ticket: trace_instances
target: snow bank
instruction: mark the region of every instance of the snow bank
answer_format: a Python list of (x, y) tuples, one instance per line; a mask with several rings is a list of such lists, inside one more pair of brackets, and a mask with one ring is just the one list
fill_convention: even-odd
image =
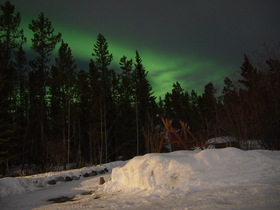
[(262, 178), (271, 176), (271, 179), (280, 180), (280, 152), (259, 150), (255, 151), (243, 151), (236, 148), (224, 148), (226, 149), (212, 150), (212, 149), (200, 151), (180, 151), (162, 154), (150, 154), (136, 157), (129, 161), (125, 166), (114, 168), (112, 172), (111, 181), (105, 185), (105, 189), (123, 190), (124, 191), (133, 189), (150, 190), (160, 190), (164, 189), (168, 190), (172, 189), (186, 191), (193, 189), (203, 189), (210, 186), (224, 185), (233, 183), (260, 182)]
[(113, 168), (117, 166), (122, 166), (127, 162), (123, 161), (115, 161), (117, 162), (112, 162), (107, 164), (96, 166), (90, 167), (86, 167), (81, 169), (77, 169), (60, 172), (52, 172), (41, 174), (23, 177), (10, 178), (6, 178), (0, 179), (0, 198), (1, 198), (13, 195), (21, 194), (27, 192), (34, 191), (46, 187), (51, 186), (47, 183), (51, 180), (59, 180), (59, 178), (71, 177), (72, 178), (74, 177), (78, 179), (83, 177), (86, 173), (89, 174), (93, 171), (97, 171), (97, 172), (106, 168), (110, 171)]

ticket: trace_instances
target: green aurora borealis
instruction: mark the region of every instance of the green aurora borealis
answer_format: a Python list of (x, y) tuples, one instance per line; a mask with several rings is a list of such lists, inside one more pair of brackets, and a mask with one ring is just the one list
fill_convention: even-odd
[[(124, 3), (129, 3), (130, 9), (134, 1), (119, 1), (121, 5), (111, 0), (102, 2), (82, 0), (80, 4), (75, 1), (51, 1), (20, 0), (11, 2), (15, 5), (17, 11), (21, 13), (22, 21), (21, 25), (27, 38), (26, 49), (30, 49), (32, 33), (28, 27), (32, 19), (37, 19), (40, 12), (44, 12), (45, 16), (51, 20), (56, 33), (62, 33), (62, 38), (70, 47), (79, 69), (87, 70), (89, 62), (98, 33), (103, 34), (107, 40), (110, 52), (113, 56), (112, 68), (118, 71), (120, 58), (124, 55), (134, 60), (136, 49), (140, 54), (144, 66), (148, 73), (148, 78), (153, 88), (154, 95), (164, 97), (165, 93), (171, 91), (173, 83), (178, 81), (184, 89), (190, 92), (192, 88), (200, 94), (208, 82), (212, 82), (218, 87), (222, 86), (224, 77), (236, 74), (243, 61), (243, 54), (258, 48), (253, 41), (249, 41), (250, 32), (244, 41), (240, 39), (245, 33), (233, 34), (240, 43), (236, 42), (234, 38), (229, 37), (233, 30), (229, 23), (237, 23), (234, 18), (216, 23), (219, 17), (212, 14), (205, 19), (196, 17), (196, 12), (190, 15), (177, 5), (167, 1), (136, 1), (135, 2), (144, 2), (139, 9), (128, 12), (126, 7), (122, 10)], [(105, 2), (113, 3), (106, 16), (102, 12), (106, 4)], [(230, 32), (223, 31), (223, 37), (220, 32), (212, 29), (217, 28), (228, 29), (223, 27), (231, 27)], [(147, 15), (147, 20), (133, 17), (134, 14), (139, 15), (144, 19)], [(179, 4), (185, 6), (184, 1), (175, 0)], [(190, 27), (180, 27), (186, 22)], [(164, 2), (163, 7), (159, 7), (159, 2)], [(204, 6), (201, 14), (208, 10)], [(236, 30), (240, 31), (241, 26), (236, 26)], [(28, 1), (33, 6), (28, 8)], [(194, 7), (201, 8), (200, 4)], [(209, 26), (210, 21), (214, 26)], [(91, 5), (93, 9), (86, 7)], [(262, 39), (255, 41), (260, 43)], [(198, 23), (202, 26), (197, 28)], [(209, 17), (213, 18), (208, 21)]]
[[(223, 68), (219, 66), (219, 64), (214, 61), (203, 61), (198, 57), (187, 55), (180, 56), (169, 54), (165, 52), (158, 52), (148, 47), (141, 47), (141, 51), (131, 43), (123, 43), (116, 41), (112, 38), (103, 34), (106, 38), (108, 42), (110, 52), (113, 56), (112, 68), (118, 70), (120, 58), (125, 55), (130, 59), (130, 58), (134, 59), (136, 50), (138, 50), (142, 59), (144, 67), (148, 72), (148, 78), (152, 86), (156, 96), (164, 96), (166, 92), (170, 91), (172, 88), (172, 84), (178, 81), (186, 90), (190, 91), (193, 89), (199, 92), (203, 91), (203, 85), (211, 81), (216, 82), (225, 76)], [(98, 32), (94, 33), (80, 30), (73, 27), (65, 26), (56, 22), (49, 18), (53, 23), (56, 33), (58, 32), (62, 33), (62, 39), (67, 43), (68, 43), (72, 51), (74, 59), (85, 65), (77, 67), (86, 69), (83, 70), (87, 70), (87, 65), (92, 56), (91, 55), (93, 51), (93, 45), (95, 44)], [(29, 50), (31, 46), (32, 31), (28, 29), (28, 25), (31, 21), (31, 17), (28, 21), (23, 21), (22, 26), (24, 28), (24, 32), (27, 37), (26, 49)], [(203, 70), (209, 68), (214, 69), (218, 72), (210, 77), (204, 78), (203, 75)], [(190, 79), (186, 78), (186, 75), (190, 75)]]

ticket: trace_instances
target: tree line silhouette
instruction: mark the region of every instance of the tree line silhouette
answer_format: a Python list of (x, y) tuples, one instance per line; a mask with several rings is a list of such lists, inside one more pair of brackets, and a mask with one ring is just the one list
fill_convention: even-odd
[[(2, 174), (7, 173), (11, 165), (21, 165), (22, 169), (27, 166), (31, 168), (36, 164), (38, 173), (50, 170), (55, 166), (64, 165), (75, 162), (81, 167), (87, 163), (94, 164), (102, 163), (121, 158), (126, 159), (149, 152), (155, 152), (160, 130), (156, 130), (156, 125), (160, 124), (160, 119), (156, 118), (157, 113), (174, 118), (183, 118), (187, 120), (191, 130), (203, 145), (207, 139), (219, 136), (235, 136), (241, 143), (249, 139), (259, 141), (266, 149), (280, 149), (280, 110), (279, 59), (275, 57), (263, 58), (264, 64), (260, 69), (255, 68), (245, 54), (238, 81), (232, 81), (228, 76), (224, 80), (224, 87), (221, 95), (217, 97), (215, 86), (211, 83), (206, 84), (203, 92), (200, 96), (193, 90), (189, 92), (182, 89), (180, 83), (174, 82), (172, 91), (165, 94), (164, 98), (157, 101), (147, 77), (147, 73), (137, 50), (134, 60), (124, 56), (120, 59), (118, 72), (110, 67), (114, 56), (109, 52), (108, 42), (103, 35), (99, 34), (93, 48), (92, 57), (86, 70), (78, 70), (76, 63), (69, 45), (63, 41), (62, 34), (56, 33), (50, 20), (42, 13), (29, 24), (29, 28), (33, 33), (31, 51), (32, 55), (27, 57), (24, 46), (27, 40), (20, 26), (20, 13), (15, 12), (15, 6), (8, 1), (1, 5), (0, 24), (0, 159)], [(53, 53), (58, 45), (58, 53)], [(55, 54), (54, 61), (50, 58)]]

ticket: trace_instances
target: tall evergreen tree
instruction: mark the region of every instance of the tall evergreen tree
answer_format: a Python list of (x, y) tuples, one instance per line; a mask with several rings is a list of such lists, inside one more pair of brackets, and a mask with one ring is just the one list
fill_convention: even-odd
[(71, 109), (73, 105), (73, 93), (75, 78), (75, 73), (76, 65), (72, 55), (72, 52), (70, 48), (67, 43), (62, 40), (62, 42), (58, 52), (58, 56), (55, 60), (55, 64), (51, 70), (50, 86), (51, 118), (51, 130), (53, 134), (52, 140), (61, 141), (63, 144), (63, 148), (61, 148), (65, 155), (64, 159), (69, 161), (70, 157), (70, 152), (71, 128), (71, 121), (72, 123), (71, 114)]
[(99, 123), (104, 121), (104, 116), (102, 116), (102, 106), (103, 98), (102, 89), (102, 85), (101, 74), (94, 62), (91, 58), (89, 66), (89, 73), (88, 77), (89, 81), (89, 109), (87, 115), (91, 117), (88, 120), (88, 133), (89, 135), (87, 148), (89, 149), (88, 153), (90, 163), (97, 163), (102, 162), (103, 149), (104, 137), (104, 132), (103, 134), (104, 129), (103, 124)]
[(225, 104), (229, 104), (233, 102), (236, 102), (237, 96), (237, 92), (236, 88), (233, 83), (231, 79), (227, 77), (224, 79), (224, 83), (225, 85), (222, 92), (223, 98), (224, 105)]
[(153, 95), (152, 88), (147, 78), (148, 73), (145, 69), (142, 63), (142, 60), (138, 52), (136, 50), (135, 65), (133, 72), (133, 80), (135, 92), (134, 95), (135, 112), (136, 118), (136, 127), (137, 139), (136, 154), (138, 155), (141, 153), (145, 153), (144, 144), (143, 140), (140, 143), (140, 139), (143, 139), (143, 135), (140, 136), (140, 131), (149, 121), (150, 116), (155, 116), (155, 112), (156, 108), (155, 98)]
[(130, 106), (132, 102), (133, 98), (133, 91), (132, 74), (133, 63), (132, 59), (128, 60), (127, 59), (124, 55), (120, 60), (120, 67), (122, 70), (121, 74), (120, 75), (120, 91), (119, 89), (120, 97), (120, 102), (118, 103), (121, 103), (125, 105)]
[(260, 89), (259, 90), (260, 80), (261, 74), (257, 70), (252, 64), (248, 57), (244, 54), (244, 60), (241, 67), (240, 66), (241, 72), (240, 74), (242, 78), (237, 81), (242, 85), (239, 91), (239, 96), (240, 102), (239, 100), (240, 109), (242, 109), (237, 116), (239, 116), (239, 122), (238, 122), (241, 126), (239, 139), (244, 140), (255, 138), (253, 139), (259, 138), (260, 130), (256, 129), (256, 125), (260, 120), (259, 100), (262, 100), (259, 93)]
[(25, 38), (23, 34), (23, 30), (19, 28), (20, 26), (21, 20), (20, 13), (15, 13), (15, 6), (10, 3), (10, 1), (6, 1), (2, 6), (1, 4), (1, 12), (4, 14), (1, 14), (0, 19), (0, 38), (2, 45), (2, 49), (4, 53), (4, 56), (10, 63), (14, 53), (15, 48), (16, 49), (20, 46), (22, 42), (25, 42)]
[(263, 142), (266, 148), (278, 150), (280, 149), (280, 129), (279, 131), (280, 123), (280, 92), (280, 57), (277, 58), (269, 58), (266, 62), (268, 66), (266, 70), (263, 74), (263, 78), (258, 82), (261, 83), (259, 93), (260, 91), (264, 99), (260, 110), (258, 111), (263, 113), (262, 115), (260, 127), (265, 129), (262, 129), (262, 136)]
[[(37, 162), (41, 157), (41, 164), (45, 165), (46, 157), (46, 152), (44, 149), (46, 145), (46, 138), (47, 104), (46, 98), (47, 94), (46, 89), (46, 84), (49, 73), (50, 57), (52, 52), (55, 48), (56, 44), (60, 41), (61, 37), (61, 33), (55, 34), (51, 21), (45, 17), (43, 13), (40, 13), (37, 20), (32, 20), (32, 24), (29, 24), (29, 29), (33, 31), (32, 45), (31, 50), (35, 53), (36, 57), (30, 63), (32, 70), (29, 75), (30, 87), (29, 89), (30, 93), (30, 104), (32, 113), (30, 115), (32, 123), (33, 123), (32, 130), (28, 133), (32, 136), (30, 136), (33, 140), (35, 147), (33, 153), (38, 154), (34, 156), (37, 157)], [(37, 140), (40, 139), (40, 142)]]
[(7, 1), (1, 5), (0, 26), (0, 95), (0, 161), (1, 169), (4, 162), (7, 166), (7, 170), (9, 165), (13, 161), (15, 164), (21, 153), (21, 142), (20, 142), (22, 130), (18, 123), (15, 121), (16, 101), (16, 94), (15, 90), (16, 84), (16, 70), (14, 65), (13, 65), (15, 53), (21, 44), (25, 43), (25, 38), (23, 34), (23, 30), (19, 30), (21, 19), (19, 13), (15, 13), (15, 7), (8, 1)]
[(92, 53), (93, 59), (91, 60), (92, 66), (97, 69), (97, 70), (100, 75), (100, 93), (98, 101), (99, 101), (100, 123), (100, 135), (101, 139), (100, 152), (100, 163), (108, 160), (108, 148), (109, 144), (108, 139), (109, 135), (110, 137), (109, 130), (111, 126), (109, 122), (109, 118), (115, 118), (111, 115), (115, 114), (112, 111), (114, 105), (113, 102), (112, 93), (113, 71), (109, 67), (112, 61), (113, 57), (110, 53), (108, 48), (108, 44), (105, 37), (101, 34), (98, 34), (96, 44), (94, 44), (94, 52)]
[(27, 91), (28, 87), (28, 80), (27, 76), (28, 72), (28, 64), (25, 51), (23, 49), (22, 44), (17, 51), (15, 55), (15, 60), (14, 64), (16, 71), (16, 85), (15, 90), (17, 109), (17, 116), (19, 121), (21, 120), (26, 121), (26, 120), (28, 113), (28, 99), (27, 95), (28, 95)]
[(225, 133), (226, 135), (233, 136), (239, 139), (243, 139), (242, 130), (242, 126), (247, 127), (246, 122), (241, 119), (245, 116), (244, 115), (246, 108), (242, 106), (245, 105), (241, 103), (242, 99), (239, 97), (237, 88), (236, 87), (233, 82), (230, 78), (226, 77), (224, 80), (224, 87), (222, 93), (222, 100), (223, 106), (221, 120), (221, 128)]
[(214, 83), (209, 82), (211, 83), (206, 84), (204, 89), (204, 93), (202, 95), (200, 102), (200, 107), (203, 117), (204, 121), (205, 133), (205, 139), (208, 139), (214, 137), (219, 136), (220, 128), (219, 130), (218, 118), (217, 101), (215, 96), (216, 90), (213, 84)]
[(109, 69), (109, 67), (113, 59), (113, 55), (109, 53), (108, 44), (106, 39), (102, 34), (98, 34), (96, 44), (94, 44), (94, 51), (92, 54), (93, 58), (92, 63), (93, 61), (100, 74), (101, 79), (102, 83), (102, 88), (104, 89), (103, 91), (107, 93), (110, 93), (110, 88), (112, 77), (111, 78), (112, 70)]
[(92, 107), (92, 98), (91, 98), (94, 94), (91, 89), (90, 84), (91, 83), (89, 73), (81, 69), (77, 74), (76, 89), (76, 113), (75, 111), (76, 117), (77, 130), (78, 144), (78, 152), (80, 161), (88, 161), (92, 164), (99, 162), (95, 159), (96, 155), (96, 151), (92, 149), (94, 149), (92, 144), (93, 140), (90, 138), (92, 133), (95, 139), (99, 138), (97, 134), (93, 132), (92, 126), (92, 122), (96, 120), (96, 116), (92, 114), (99, 111), (94, 107)]
[(131, 158), (136, 154), (131, 149), (135, 144), (136, 133), (135, 130), (135, 113), (133, 107), (133, 100), (134, 88), (132, 80), (133, 63), (132, 59), (128, 59), (124, 55), (120, 60), (119, 64), (122, 71), (119, 75), (119, 84), (117, 88), (118, 90), (117, 109), (117, 113), (115, 126), (116, 134), (115, 140), (116, 156), (124, 156), (127, 158)]
[(241, 74), (242, 78), (238, 81), (245, 87), (249, 89), (255, 88), (256, 82), (257, 82), (258, 74), (257, 70), (254, 67), (249, 59), (245, 53), (244, 55), (244, 61), (241, 67), (240, 66), (241, 72)]
[(171, 93), (167, 93), (165, 96), (165, 105), (166, 105), (165, 109), (169, 111), (168, 112), (167, 115), (174, 118), (179, 118), (181, 119), (189, 122), (190, 118), (191, 118), (190, 111), (191, 111), (189, 95), (187, 91), (184, 91), (179, 82), (177, 82), (173, 84), (173, 88)]
[(201, 130), (203, 119), (202, 121), (202, 116), (201, 111), (199, 106), (200, 96), (198, 96), (197, 92), (193, 90), (192, 89), (190, 96), (190, 103), (191, 109), (190, 116), (191, 114), (190, 121), (190, 127), (193, 132), (198, 137), (200, 141), (203, 137), (200, 132), (202, 129)]
[(6, 1), (1, 7), (0, 24), (0, 36), (1, 58), (1, 66), (0, 73), (5, 80), (3, 84), (3, 93), (0, 100), (4, 100), (7, 101), (7, 104), (1, 108), (1, 112), (5, 112), (3, 111), (6, 110), (6, 117), (10, 115), (15, 111), (16, 97), (15, 91), (16, 81), (16, 70), (13, 64), (14, 60), (14, 56), (17, 50), (26, 40), (23, 34), (23, 30), (19, 28), (21, 20), (20, 14), (15, 12), (15, 6), (10, 3), (10, 1)]

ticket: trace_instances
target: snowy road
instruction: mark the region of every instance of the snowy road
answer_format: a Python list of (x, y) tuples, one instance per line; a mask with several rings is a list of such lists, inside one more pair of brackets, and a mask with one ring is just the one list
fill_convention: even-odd
[[(0, 201), (1, 210), (20, 209), (107, 209), (181, 209), (275, 209), (279, 209), (280, 205), (280, 185), (272, 185), (268, 183), (244, 185), (232, 185), (200, 190), (194, 190), (186, 193), (177, 191), (163, 191), (155, 192), (138, 190), (140, 191), (120, 192), (105, 192), (98, 189), (99, 177), (94, 178), (90, 178), (72, 182), (63, 183), (40, 190), (10, 197), (4, 198)], [(74, 197), (72, 201), (61, 203), (55, 203), (46, 201), (51, 198), (57, 198), (62, 196)], [(106, 174), (105, 179), (108, 180), (111, 176)], [(88, 194), (84, 192), (90, 192), (93, 194)]]
[[(280, 152), (258, 151), (247, 152), (234, 149), (227, 149), (225, 150), (212, 150), (200, 152), (182, 152), (170, 154), (151, 154), (135, 158), (128, 162), (125, 166), (114, 169), (113, 174), (99, 175), (94, 177), (86, 178), (70, 182), (59, 183), (53, 186), (47, 185), (43, 189), (0, 198), (0, 210), (13, 209), (123, 209), (222, 209), (280, 209)], [(62, 197), (70, 197), (69, 201), (61, 203), (54, 203), (47, 200)], [(105, 185), (99, 186), (99, 180), (100, 176), (104, 177), (106, 181)], [(166, 185), (156, 185), (161, 182), (166, 183)], [(12, 189), (13, 182), (9, 182)]]
[[(76, 196), (78, 198), (79, 194), (82, 198), (81, 194), (95, 190), (98, 188), (99, 178), (101, 175), (94, 178), (83, 178), (79, 180), (70, 182), (60, 183), (54, 186), (49, 186), (40, 190), (35, 191), (9, 197), (3, 198), (0, 201), (0, 210), (11, 209), (27, 209), (40, 208), (53, 207), (52, 202), (48, 201), (49, 199), (56, 198), (64, 196), (67, 197), (71, 197)], [(111, 174), (104, 175), (105, 180), (109, 180)]]

